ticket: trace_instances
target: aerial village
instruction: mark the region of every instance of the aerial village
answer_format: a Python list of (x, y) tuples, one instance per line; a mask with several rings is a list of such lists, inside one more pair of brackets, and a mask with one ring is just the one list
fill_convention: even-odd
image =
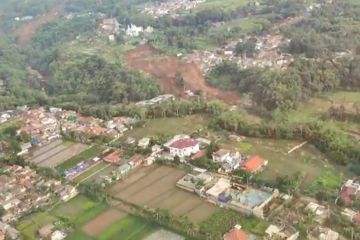
[[(209, 147), (212, 143), (212, 139), (180, 133), (169, 138), (163, 143), (156, 142), (153, 136), (142, 136), (138, 138), (127, 136), (127, 132), (134, 128), (139, 119), (119, 116), (106, 121), (98, 118), (84, 116), (76, 112), (53, 107), (46, 109), (41, 107), (30, 109), (26, 106), (13, 110), (0, 113), (0, 120), (3, 125), (14, 121), (20, 123), (16, 135), (27, 134), (30, 141), (21, 143), (17, 155), (25, 158), (30, 164), (59, 171), (62, 177), (58, 179), (42, 176), (28, 166), (23, 167), (16, 165), (1, 165), (0, 173), (1, 204), (4, 210), (0, 224), (0, 239), (17, 239), (19, 232), (10, 225), (31, 211), (52, 204), (59, 199), (65, 202), (79, 194), (74, 181), (78, 184), (90, 178), (100, 171), (101, 175), (93, 179), (105, 187), (110, 187), (127, 179), (134, 172), (159, 164), (169, 164), (173, 166), (187, 166), (187, 173), (178, 177), (174, 183), (176, 187), (220, 208), (231, 209), (245, 215), (268, 220), (272, 222), (265, 231), (266, 239), (299, 239), (299, 232), (294, 226), (299, 219), (309, 214), (313, 214), (316, 223), (308, 232), (308, 239), (334, 240), (343, 238), (337, 233), (324, 225), (330, 214), (329, 206), (320, 204), (316, 199), (306, 197), (294, 198), (291, 193), (286, 193), (270, 187), (258, 187), (252, 183), (252, 176), (259, 174), (270, 164), (265, 156), (243, 154), (235, 149), (221, 147), (209, 153)], [(360, 197), (360, 181), (348, 178), (339, 191), (338, 201), (344, 206), (342, 213), (349, 221), (360, 224), (360, 214), (358, 210), (351, 208), (353, 200)], [(64, 239), (71, 230), (67, 227), (60, 228), (51, 224), (39, 229), (39, 234), (46, 237), (54, 235), (53, 239)], [(94, 149), (94, 141), (100, 136), (107, 137), (105, 142), (94, 155), (90, 155), (71, 165), (67, 165), (67, 160), (77, 158), (77, 154)], [(237, 225), (223, 236), (225, 240), (236, 239), (258, 239), (253, 235), (241, 229), (241, 225)], [(157, 104), (163, 101), (174, 101), (174, 95), (164, 95), (136, 104), (142, 106), (147, 106)], [(219, 169), (198, 168), (195, 163), (207, 154), (211, 154), (210, 159)], [(237, 181), (232, 174), (237, 171), (245, 172), (247, 180)], [(229, 137), (235, 141), (240, 142), (246, 137), (230, 134)], [(82, 174), (93, 169), (99, 170), (77, 181)], [(118, 141), (122, 142), (120, 146), (111, 144)], [(68, 142), (70, 135), (73, 142)], [(233, 236), (245, 236), (242, 238), (237, 238)], [(129, 147), (137, 151), (129, 151)], [(7, 146), (1, 146), (4, 151)]]

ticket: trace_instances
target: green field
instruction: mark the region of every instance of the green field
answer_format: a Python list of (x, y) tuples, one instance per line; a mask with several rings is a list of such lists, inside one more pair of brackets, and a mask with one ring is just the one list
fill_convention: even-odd
[(243, 142), (237, 143), (231, 142), (226, 143), (225, 147), (237, 148), (241, 153), (245, 153), (251, 155), (258, 155), (269, 161), (268, 165), (260, 175), (265, 179), (271, 181), (275, 180), (279, 176), (290, 175), (295, 173), (298, 171), (304, 172), (306, 175), (304, 180), (303, 187), (307, 186), (321, 175), (324, 171), (334, 169), (331, 165), (327, 164), (323, 155), (313, 146), (308, 144), (299, 149), (296, 150), (289, 154), (286, 153), (301, 142), (296, 141), (278, 140), (267, 139), (247, 138)]
[(183, 133), (190, 134), (195, 131), (200, 129), (204, 129), (208, 124), (209, 120), (207, 116), (201, 115), (193, 115), (182, 118), (171, 118), (155, 119), (149, 120), (145, 123), (143, 127), (140, 127), (135, 129), (129, 133), (129, 136), (139, 139), (143, 137), (150, 136), (165, 135), (170, 136)]
[(220, 8), (224, 10), (233, 10), (239, 7), (244, 6), (250, 1), (247, 0), (208, 0), (204, 2), (198, 5), (198, 6), (195, 10), (195, 11), (199, 11), (205, 9), (216, 8)]
[(97, 239), (102, 240), (109, 240), (113, 239), (120, 240), (140, 240), (144, 238), (149, 235), (157, 229), (156, 225), (134, 216), (129, 216), (117, 222), (112, 225), (102, 233), (100, 235)]
[(30, 240), (34, 240), (37, 239), (37, 233), (38, 229), (39, 229), (47, 224), (54, 222), (59, 219), (45, 212), (39, 212), (27, 216), (27, 217), (21, 220), (16, 226), (16, 227), (21, 233), (24, 239)]
[[(360, 95), (358, 92), (344, 91), (339, 91), (331, 93), (323, 94), (317, 97), (312, 98), (305, 103), (300, 105), (298, 109), (293, 111), (289, 113), (288, 118), (289, 122), (303, 122), (316, 120), (321, 119), (322, 116), (327, 113), (329, 108), (333, 105), (338, 105), (342, 104), (346, 109), (350, 111), (354, 111), (353, 104), (360, 101)], [(347, 122), (333, 122), (341, 127), (345, 128), (350, 127), (348, 128), (353, 128), (360, 127), (360, 125), (355, 123)]]
[(67, 222), (71, 224), (75, 229), (74, 235), (77, 237), (71, 239), (90, 239), (92, 238), (81, 238), (78, 236), (82, 235), (86, 237), (86, 235), (82, 234), (79, 228), (83, 225), (107, 209), (108, 209), (108, 205), (101, 203), (96, 203), (81, 195), (76, 197), (65, 203), (60, 203), (50, 210), (46, 212), (40, 212), (32, 214), (21, 220), (19, 222), (16, 226), (21, 233), (25, 238), (23, 239), (32, 240), (38, 239), (37, 235), (37, 231), (42, 227), (47, 224), (61, 221), (63, 219), (67, 219)]
[(61, 172), (74, 166), (82, 161), (84, 161), (95, 157), (105, 149), (101, 146), (95, 145), (75, 156), (71, 158), (65, 162), (56, 167), (57, 170)]

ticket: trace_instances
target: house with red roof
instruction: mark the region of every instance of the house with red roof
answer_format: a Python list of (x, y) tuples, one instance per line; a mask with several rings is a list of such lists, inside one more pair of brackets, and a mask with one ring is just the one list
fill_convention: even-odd
[(252, 156), (245, 161), (241, 167), (242, 170), (252, 173), (256, 173), (260, 172), (263, 168), (265, 166), (268, 164), (268, 161), (261, 158), (262, 157), (256, 156)]
[(238, 225), (237, 225), (228, 232), (224, 234), (223, 239), (224, 240), (250, 240), (254, 239), (254, 237), (248, 234), (240, 228), (242, 227)]
[(200, 151), (200, 148), (199, 143), (197, 140), (193, 139), (188, 136), (184, 135), (185, 136), (175, 137), (165, 145), (169, 148), (170, 154), (170, 155), (174, 157), (177, 156), (181, 158), (188, 157)]
[(115, 164), (119, 163), (121, 159), (121, 155), (119, 151), (114, 151), (107, 155), (103, 158), (104, 160), (105, 161), (109, 163)]
[(353, 198), (360, 198), (360, 181), (348, 179), (345, 183), (341, 188), (340, 193), (340, 197), (343, 202), (345, 205), (346, 206), (350, 206), (352, 203), (353, 202)]

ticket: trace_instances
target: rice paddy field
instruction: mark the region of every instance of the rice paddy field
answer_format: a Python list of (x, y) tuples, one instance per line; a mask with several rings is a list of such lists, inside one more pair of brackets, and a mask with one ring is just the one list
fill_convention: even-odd
[(110, 188), (109, 193), (115, 198), (140, 206), (148, 206), (154, 209), (158, 208), (167, 209), (175, 216), (187, 216), (193, 223), (199, 223), (213, 214), (217, 210), (216, 206), (206, 202), (194, 194), (180, 189), (176, 187), (176, 182), (187, 173), (185, 171), (164, 166), (153, 165), (149, 167), (136, 170), (123, 181), (116, 184)]

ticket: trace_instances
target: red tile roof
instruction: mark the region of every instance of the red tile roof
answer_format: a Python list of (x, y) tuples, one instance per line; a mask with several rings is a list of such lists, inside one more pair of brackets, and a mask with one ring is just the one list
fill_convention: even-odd
[(111, 153), (104, 157), (104, 160), (111, 163), (116, 163), (120, 161), (121, 160), (120, 153), (117, 151), (115, 151)]
[(356, 225), (357, 224), (360, 225), (360, 213), (359, 213), (354, 217), (354, 221)]
[(341, 189), (341, 191), (340, 195), (342, 200), (346, 206), (348, 206), (352, 204), (352, 201), (351, 196), (354, 195), (356, 190), (354, 188), (350, 188), (345, 186)]
[(264, 162), (264, 161), (261, 157), (257, 156), (252, 156), (254, 157), (251, 157), (243, 164), (242, 169), (246, 171), (253, 172), (257, 171), (258, 170), (263, 166)]
[(247, 240), (249, 239), (247, 234), (243, 231), (239, 229), (235, 228), (233, 228), (233, 229), (229, 231), (229, 232), (225, 234), (223, 239), (226, 240)]
[(175, 141), (169, 146), (172, 148), (182, 149), (196, 146), (199, 143), (195, 140), (190, 138), (186, 138), (184, 139), (180, 139), (176, 141)]
[(207, 149), (204, 149), (200, 151), (193, 155), (192, 158), (194, 160), (199, 159), (205, 155), (207, 151), (205, 150)]

